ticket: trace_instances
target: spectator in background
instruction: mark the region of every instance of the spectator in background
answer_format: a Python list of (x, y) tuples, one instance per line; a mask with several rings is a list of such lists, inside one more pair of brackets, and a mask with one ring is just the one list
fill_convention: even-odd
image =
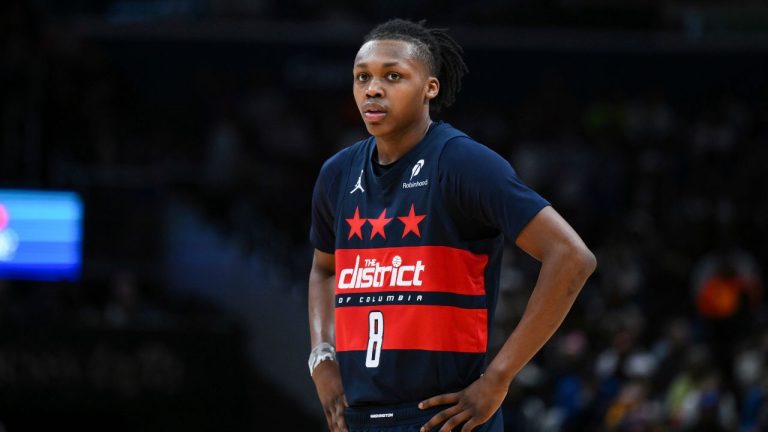
[(561, 422), (560, 430), (564, 432), (585, 430), (587, 424), (590, 404), (593, 398), (592, 377), (590, 373), (588, 351), (589, 347), (587, 335), (582, 330), (571, 330), (558, 339), (555, 344), (555, 355), (552, 399), (553, 408)]
[(720, 373), (716, 365), (713, 361), (713, 356), (709, 349), (706, 345), (696, 345), (689, 351), (685, 368), (675, 377), (668, 390), (664, 404), (667, 423), (673, 430), (690, 431), (717, 431), (734, 430), (737, 413), (736, 401), (733, 392), (724, 384)]
[(764, 329), (760, 334), (747, 341), (735, 358), (735, 376), (740, 388), (740, 415), (739, 432), (755, 432), (768, 430), (768, 367), (768, 330)]
[(138, 282), (135, 274), (131, 272), (123, 270), (118, 272), (114, 275), (110, 285), (110, 295), (104, 307), (104, 321), (111, 326), (118, 327), (125, 327), (133, 323), (136, 319), (142, 301), (138, 286)]
[(685, 365), (687, 354), (692, 345), (691, 325), (687, 319), (683, 317), (676, 317), (669, 320), (665, 327), (664, 332), (661, 337), (654, 343), (653, 352), (657, 359), (658, 365), (656, 372), (653, 376), (651, 392), (654, 397), (662, 397), (675, 377), (681, 372)]
[(109, 297), (104, 305), (103, 312), (103, 320), (108, 326), (120, 328), (141, 327), (158, 328), (171, 322), (168, 311), (159, 305), (149, 295), (147, 286), (135, 272), (125, 269), (116, 272), (111, 279), (109, 289)]
[(659, 423), (660, 411), (650, 398), (650, 389), (647, 380), (640, 379), (627, 381), (622, 387), (618, 395), (607, 411), (604, 422), (605, 429), (608, 431), (620, 431), (637, 432), (652, 431)]
[(762, 295), (762, 288), (755, 260), (751, 255), (742, 250), (734, 248), (726, 248), (714, 252), (702, 258), (693, 271), (696, 310), (701, 321), (702, 333), (715, 357), (716, 365), (727, 387), (732, 388), (733, 383), (733, 360), (736, 348), (735, 343), (739, 341), (739, 335), (748, 335), (755, 330), (753, 323), (761, 305)]

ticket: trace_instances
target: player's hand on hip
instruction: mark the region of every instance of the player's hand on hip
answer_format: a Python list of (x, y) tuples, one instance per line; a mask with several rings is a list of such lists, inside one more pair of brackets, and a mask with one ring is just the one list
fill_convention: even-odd
[(334, 361), (322, 361), (315, 369), (312, 377), (316, 387), (318, 394), (329, 428), (330, 432), (348, 432), (344, 414), (347, 404), (343, 388), (338, 364)]
[(499, 408), (507, 395), (508, 387), (502, 381), (486, 374), (484, 375), (460, 392), (438, 395), (423, 401), (419, 404), (419, 408), (426, 409), (436, 406), (451, 405), (435, 415), (421, 428), (421, 432), (428, 432), (442, 423), (444, 423), (438, 432), (449, 432), (462, 425), (460, 432), (468, 432), (488, 421)]

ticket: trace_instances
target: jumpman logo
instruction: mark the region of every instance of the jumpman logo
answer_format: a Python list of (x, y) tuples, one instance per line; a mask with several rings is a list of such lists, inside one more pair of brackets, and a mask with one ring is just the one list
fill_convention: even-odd
[(359, 189), (360, 191), (365, 192), (364, 188), (362, 186), (362, 178), (363, 170), (361, 170), (361, 173), (353, 190), (351, 190), (350, 194), (352, 194), (357, 190)]

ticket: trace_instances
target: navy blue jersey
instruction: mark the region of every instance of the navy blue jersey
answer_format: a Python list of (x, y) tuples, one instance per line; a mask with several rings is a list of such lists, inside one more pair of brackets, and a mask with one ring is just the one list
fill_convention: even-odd
[(504, 235), (514, 240), (524, 227), (548, 202), (520, 181), (508, 161), (445, 122), (437, 122), (414, 148), (385, 170), (376, 166), (374, 136), (356, 143), (329, 158), (322, 167), (313, 192), (310, 238), (315, 249), (336, 255), (335, 296), (336, 347), (346, 398), (351, 406), (384, 405), (416, 401), (443, 393), (461, 390), (478, 378), (485, 368), (489, 328), (497, 300)]

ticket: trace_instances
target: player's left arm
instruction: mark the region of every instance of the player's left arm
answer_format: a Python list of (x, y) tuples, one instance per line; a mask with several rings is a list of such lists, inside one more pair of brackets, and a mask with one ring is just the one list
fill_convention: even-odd
[(516, 240), (516, 245), (542, 263), (537, 281), (522, 318), (481, 377), (465, 389), (459, 392), (435, 396), (420, 403), (422, 409), (440, 405), (452, 405), (436, 415), (423, 426), (422, 431), (428, 431), (445, 421), (439, 432), (447, 432), (462, 424), (461, 432), (468, 432), (487, 421), (501, 405), (514, 378), (551, 337), (564, 320), (584, 284), (596, 267), (596, 258), (572, 227), (550, 206), (546, 206), (523, 228)]

